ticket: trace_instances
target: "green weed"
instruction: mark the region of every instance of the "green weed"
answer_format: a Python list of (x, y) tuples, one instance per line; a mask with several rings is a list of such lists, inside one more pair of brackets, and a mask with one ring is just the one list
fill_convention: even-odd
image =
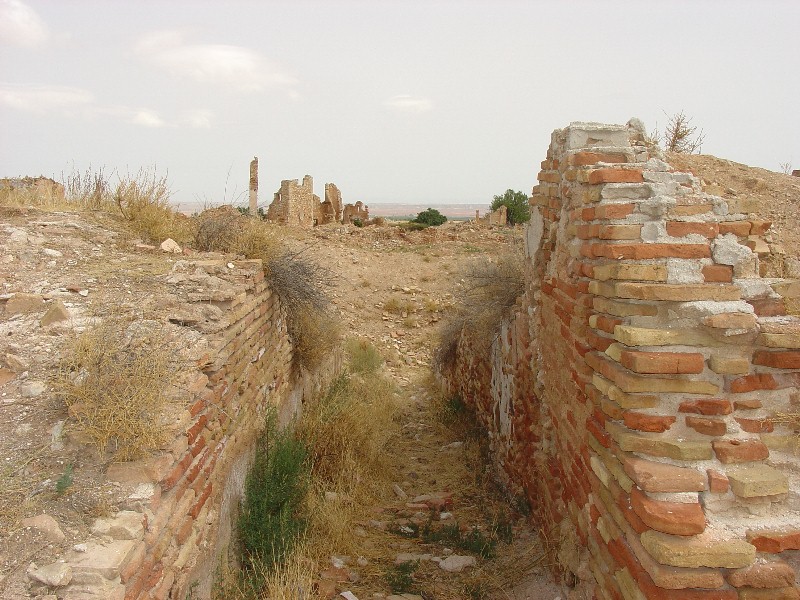
[(307, 451), (304, 443), (295, 438), (289, 429), (278, 431), (275, 414), (272, 410), (267, 418), (266, 428), (258, 444), (254, 461), (246, 480), (244, 501), (238, 523), (239, 534), (244, 550), (245, 563), (254, 576), (283, 563), (306, 528), (306, 520), (302, 507), (308, 485)]
[(71, 463), (66, 466), (66, 467), (63, 473), (56, 482), (55, 489), (57, 494), (60, 495), (64, 494), (69, 487), (73, 484), (73, 464)]
[(419, 560), (394, 565), (385, 575), (387, 583), (393, 592), (402, 593), (412, 592), (414, 588), (414, 580), (413, 576), (419, 565)]

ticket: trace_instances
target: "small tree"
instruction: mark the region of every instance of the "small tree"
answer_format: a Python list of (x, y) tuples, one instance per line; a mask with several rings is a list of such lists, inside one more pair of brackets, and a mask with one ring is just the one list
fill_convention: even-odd
[[(690, 154), (701, 151), (705, 135), (702, 129), (698, 130), (696, 126), (691, 125), (692, 118), (688, 117), (681, 111), (669, 117), (663, 135), (664, 149), (673, 152)], [(657, 142), (661, 140), (661, 135), (658, 131), (654, 131), (652, 138)]]
[(527, 223), (530, 219), (530, 207), (527, 195), (525, 193), (508, 189), (504, 194), (494, 196), (491, 206), (491, 210), (495, 211), (501, 206), (507, 206), (507, 220), (509, 224)]
[(447, 217), (443, 215), (436, 209), (428, 208), (428, 209), (419, 213), (416, 218), (412, 220), (412, 222), (432, 226), (437, 226), (447, 222)]

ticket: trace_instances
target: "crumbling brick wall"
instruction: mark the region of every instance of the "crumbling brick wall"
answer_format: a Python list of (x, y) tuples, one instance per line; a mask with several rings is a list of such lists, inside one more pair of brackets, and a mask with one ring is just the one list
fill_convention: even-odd
[(130, 492), (122, 510), (108, 518), (98, 519), (92, 528), (96, 536), (62, 558), (71, 569), (71, 584), (60, 591), (65, 598), (130, 599), (209, 597), (220, 562), (225, 560), (234, 532), (236, 515), (257, 437), (264, 426), (267, 407), (277, 407), (280, 422), (286, 423), (306, 399), (316, 397), (341, 367), (341, 356), (335, 355), (319, 373), (298, 375), (292, 368), (292, 348), (287, 334), (285, 312), (274, 293), (268, 288), (260, 260), (178, 261), (165, 279), (179, 303), (170, 321), (195, 330), (192, 352), (196, 362), (185, 366), (179, 400), (186, 408), (173, 416), (172, 437), (160, 453), (144, 460), (110, 465), (106, 476)]
[(365, 206), (362, 201), (358, 201), (354, 204), (348, 204), (344, 206), (343, 211), (342, 224), (352, 224), (354, 219), (358, 219), (362, 223), (366, 223), (369, 219), (369, 211), (368, 206)]
[(746, 197), (724, 198), (707, 194), (693, 174), (675, 171), (645, 144), (643, 128), (633, 120), (627, 127), (578, 122), (555, 132), (531, 199), (532, 219), (526, 230), (527, 289), (487, 358), (465, 334), (459, 342), (456, 364), (443, 375), (451, 390), (460, 392), (490, 431), (495, 457), (510, 488), (526, 495), (548, 537), (559, 541), (555, 554), (567, 581), (579, 579), (599, 598), (652, 598), (693, 599), (799, 598), (795, 577), (800, 547), (800, 517), (797, 436), (781, 415), (798, 411), (800, 379), (800, 319), (786, 314), (786, 300), (800, 295), (799, 282), (760, 278), (760, 260), (771, 251), (763, 236), (770, 224), (757, 218), (758, 206)]

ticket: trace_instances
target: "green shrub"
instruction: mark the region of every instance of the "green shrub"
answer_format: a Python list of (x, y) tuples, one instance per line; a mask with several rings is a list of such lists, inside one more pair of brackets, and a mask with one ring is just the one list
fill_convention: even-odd
[(353, 220), (351, 221), (353, 225), (360, 228), (364, 226), (364, 221), (363, 223), (362, 219), (356, 217), (356, 218), (351, 219)]
[(447, 217), (443, 215), (436, 209), (428, 208), (427, 210), (420, 212), (412, 222), (431, 226), (436, 226), (441, 225), (447, 221)]
[(256, 577), (283, 563), (305, 530), (306, 522), (302, 509), (308, 485), (309, 472), (306, 445), (296, 438), (289, 429), (277, 430), (275, 412), (271, 411), (267, 418), (266, 428), (257, 446), (254, 461), (246, 480), (242, 510), (238, 522), (239, 535), (244, 551), (245, 564)]
[(501, 206), (507, 206), (507, 222), (512, 225), (524, 223), (530, 221), (530, 207), (528, 198), (525, 193), (509, 189), (503, 194), (494, 196), (491, 205), (491, 210), (495, 211)]

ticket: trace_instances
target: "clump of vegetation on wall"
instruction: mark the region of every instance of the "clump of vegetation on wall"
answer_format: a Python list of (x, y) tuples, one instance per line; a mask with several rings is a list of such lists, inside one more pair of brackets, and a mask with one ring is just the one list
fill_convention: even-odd
[(464, 283), (456, 297), (456, 305), (449, 318), (444, 321), (439, 332), (440, 342), (433, 359), (440, 368), (446, 368), (454, 364), (459, 340), (466, 329), (472, 341), (487, 350), (498, 336), (503, 318), (507, 316), (517, 300), (525, 292), (524, 267), (524, 256), (519, 249), (513, 249), (492, 260), (473, 261), (461, 276)]
[(287, 330), (293, 345), (293, 354), (296, 367), (312, 370), (321, 364), (339, 344), (341, 333), (336, 320), (329, 312), (329, 304), (326, 292), (334, 283), (330, 272), (301, 251), (290, 251), (280, 236), (280, 229), (263, 221), (246, 217), (233, 207), (224, 206), (206, 211), (197, 216), (196, 246), (200, 250), (225, 252), (239, 254), (246, 258), (262, 260), (267, 281), (287, 312)]

